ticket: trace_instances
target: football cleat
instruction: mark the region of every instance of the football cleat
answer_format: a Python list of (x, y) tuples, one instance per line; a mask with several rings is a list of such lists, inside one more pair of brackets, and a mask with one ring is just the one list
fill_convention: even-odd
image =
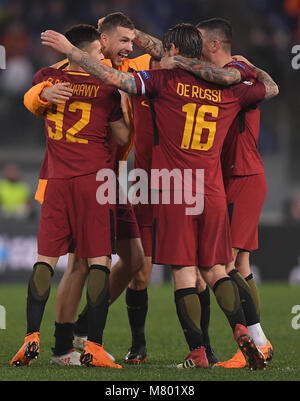
[[(247, 364), (246, 360), (241, 350), (239, 349), (236, 353), (230, 360), (214, 364), (215, 367), (234, 368), (244, 368), (248, 365)], [(258, 348), (264, 355), (266, 361), (268, 364), (271, 360), (273, 355), (273, 348), (270, 342), (268, 341), (266, 345), (262, 347), (258, 347)]]
[(261, 370), (265, 370), (267, 366), (266, 360), (263, 353), (260, 351), (254, 342), (247, 328), (240, 324), (236, 324), (234, 332), (234, 337), (238, 345), (246, 360), (248, 368), (251, 370), (255, 370), (259, 369)]
[(131, 365), (140, 365), (146, 362), (147, 358), (147, 353), (146, 346), (143, 345), (138, 347), (134, 346), (131, 347), (125, 357), (124, 362), (125, 363)]
[[(87, 343), (87, 336), (79, 336), (75, 334), (74, 337), (73, 343), (73, 347), (82, 351), (84, 350)], [(115, 361), (115, 360), (114, 356), (109, 353), (105, 350), (104, 351), (113, 362)]]
[(100, 367), (111, 368), (115, 368), (119, 369), (123, 367), (122, 366), (114, 363), (108, 356), (106, 352), (104, 351), (103, 346), (94, 342), (88, 340), (85, 348), (80, 357), (80, 359), (81, 365), (88, 366)]
[(40, 344), (39, 336), (40, 332), (35, 332), (30, 334), (25, 337), (24, 343), (20, 349), (10, 362), (10, 366), (29, 366), (32, 360), (37, 358), (39, 356)]
[(210, 365), (214, 365), (219, 362), (219, 360), (215, 353), (210, 344), (205, 344), (206, 354), (208, 361)]
[(81, 366), (80, 357), (81, 354), (74, 349), (70, 349), (66, 354), (60, 355), (56, 355), (54, 353), (51, 357), (50, 362), (52, 364), (67, 366)]
[(246, 360), (241, 350), (239, 348), (238, 350), (231, 359), (221, 362), (214, 364), (215, 367), (232, 368), (244, 368), (248, 365), (247, 364)]
[(207, 368), (210, 366), (209, 363), (208, 358), (207, 360), (206, 350), (204, 346), (200, 346), (202, 347), (192, 350), (183, 363), (177, 365), (177, 368), (181, 369), (194, 368)]
[(271, 344), (269, 340), (266, 345), (262, 347), (258, 347), (261, 352), (263, 353), (265, 358), (268, 363), (272, 360), (274, 352), (272, 344)]

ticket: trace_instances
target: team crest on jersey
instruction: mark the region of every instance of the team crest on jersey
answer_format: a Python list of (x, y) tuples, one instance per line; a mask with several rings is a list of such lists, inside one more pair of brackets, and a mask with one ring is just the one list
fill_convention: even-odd
[(142, 70), (144, 71), (140, 71), (140, 72), (145, 80), (149, 79), (150, 77), (150, 75), (148, 71)]

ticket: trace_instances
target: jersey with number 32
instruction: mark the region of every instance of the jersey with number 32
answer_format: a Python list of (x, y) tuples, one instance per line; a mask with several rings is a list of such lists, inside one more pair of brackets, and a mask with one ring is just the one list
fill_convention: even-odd
[(73, 90), (73, 94), (68, 101), (62, 104), (54, 104), (44, 112), (47, 147), (46, 155), (47, 161), (46, 175), (42, 178), (50, 179), (55, 178), (69, 178), (94, 173), (103, 168), (111, 168), (112, 157), (109, 143), (111, 139), (107, 128), (109, 123), (121, 119), (123, 115), (120, 105), (120, 94), (116, 89), (107, 86), (86, 73), (52, 68), (48, 67), (40, 70), (33, 78), (33, 85), (48, 80), (54, 84), (60, 82), (69, 82)]

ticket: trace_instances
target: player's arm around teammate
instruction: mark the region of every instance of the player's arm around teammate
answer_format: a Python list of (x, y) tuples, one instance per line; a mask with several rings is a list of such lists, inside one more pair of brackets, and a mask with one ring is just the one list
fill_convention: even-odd
[(137, 29), (134, 41), (140, 48), (153, 57), (161, 60), (161, 68), (171, 69), (176, 68), (182, 68), (193, 73), (196, 70), (195, 74), (200, 78), (212, 83), (226, 86), (238, 83), (245, 78), (240, 71), (234, 68), (228, 67), (225, 69), (221, 68), (217, 65), (202, 58), (201, 60), (194, 58), (187, 58), (179, 54), (171, 57), (164, 58), (165, 52), (161, 40)]
[[(259, 133), (259, 121), (260, 113), (259, 108), (256, 104), (251, 110), (245, 110), (237, 116), (226, 137), (221, 158), (231, 224), (231, 234), (233, 246), (233, 261), (226, 266), (226, 270), (237, 284), (242, 302), (248, 328), (255, 341), (269, 361), (272, 356), (272, 348), (260, 325), (258, 292), (250, 270), (249, 258), (250, 250), (257, 249), (257, 227), (260, 213), (266, 191), (266, 185), (262, 162), (258, 153), (257, 144)], [(214, 18), (199, 23), (197, 26), (201, 33), (203, 41), (203, 58), (223, 68), (230, 66), (239, 70), (244, 80), (263, 80), (266, 88), (265, 99), (270, 99), (278, 94), (278, 88), (276, 84), (268, 74), (249, 63), (243, 56), (231, 56), (232, 27), (229, 22), (221, 18)], [(166, 60), (165, 67), (170, 68), (180, 67), (200, 77), (196, 62), (185, 57), (176, 56)], [(241, 368), (245, 366), (246, 362), (241, 352), (237, 352), (232, 359), (219, 365), (230, 368)], [(251, 76), (255, 72), (255, 76)]]
[[(77, 94), (77, 102), (72, 100), (65, 106), (57, 109), (53, 118), (53, 110), (45, 115), (48, 157), (53, 167), (49, 175), (49, 180), (41, 215), (38, 239), (38, 255), (28, 287), (27, 308), (27, 333), (24, 344), (12, 360), (11, 365), (29, 365), (31, 360), (37, 357), (39, 350), (39, 331), (44, 310), (50, 291), (51, 279), (59, 257), (75, 247), (78, 258), (87, 257), (89, 273), (87, 296), (89, 307), (89, 315), (88, 342), (81, 361), (83, 364), (119, 368), (120, 366), (112, 363), (101, 347), (101, 339), (106, 320), (109, 301), (109, 283), (110, 254), (113, 250), (113, 225), (111, 209), (98, 204), (95, 198), (95, 173), (101, 168), (110, 166), (109, 152), (105, 144), (107, 133), (105, 127), (110, 124), (114, 135), (124, 143), (128, 133), (120, 121), (122, 117), (119, 94), (110, 88), (102, 86), (101, 91), (97, 90), (94, 97), (90, 91)], [(64, 72), (49, 68), (43, 69), (36, 75), (36, 80), (43, 80), (44, 75), (52, 79), (69, 80), (75, 86), (83, 83), (89, 88), (96, 88), (91, 77), (83, 72), (74, 62), (69, 71)], [(82, 47), (98, 61), (100, 47), (97, 30), (90, 26), (76, 26), (68, 32), (74, 41), (79, 29), (81, 36)], [(97, 107), (97, 112), (90, 115), (85, 124), (78, 126), (74, 112), (74, 104), (85, 112)], [(48, 127), (49, 121), (62, 121), (62, 124), (57, 126), (55, 131)], [(99, 234), (102, 240), (92, 241), (87, 239), (93, 232)], [(63, 125), (68, 118), (74, 123), (71, 127)], [(75, 212), (75, 207), (86, 212), (84, 216)], [(77, 156), (76, 162), (73, 157), (74, 148)], [(101, 118), (102, 125), (98, 123), (97, 118)], [(90, 163), (84, 164), (86, 158)], [(59, 152), (63, 149), (63, 155)]]
[[(68, 53), (68, 58), (76, 60), (82, 67), (105, 82), (134, 94), (138, 93), (137, 87), (138, 77), (133, 81), (134, 75), (130, 74), (121, 74), (113, 71), (105, 66), (98, 66), (67, 42), (63, 36), (53, 31), (47, 31), (41, 35), (43, 44), (48, 45), (57, 50)], [(217, 298), (221, 305), (228, 302), (226, 293), (229, 293), (232, 298), (237, 300), (237, 304), (235, 301), (230, 301), (229, 309), (234, 310), (234, 319), (231, 312), (228, 316), (234, 330), (237, 326), (236, 322), (244, 322), (243, 314), (236, 296), (235, 287), (226, 276), (225, 271), (225, 267), (213, 264), (203, 264), (203, 266), (212, 266), (210, 274), (207, 275), (207, 280), (211, 286), (215, 289), (216, 283), (213, 282), (217, 279), (218, 287), (216, 294)], [(262, 87), (257, 84), (251, 93), (254, 99), (260, 99), (262, 92)], [(169, 53), (178, 54), (178, 50), (173, 43), (168, 43)], [(200, 34), (193, 28), (193, 35), (200, 39)], [(182, 25), (180, 28), (189, 30), (190, 26)], [(145, 80), (139, 77), (141, 84), (145, 86)], [(239, 336), (239, 328), (235, 333), (236, 340)], [(184, 296), (190, 295), (190, 294), (181, 294), (180, 299)], [(148, 79), (149, 74), (145, 74), (145, 79)], [(201, 43), (194, 44), (201, 47)], [(197, 47), (199, 53), (202, 49)], [(225, 276), (220, 278), (221, 273)], [(223, 277), (227, 279), (223, 281)], [(143, 90), (139, 93), (144, 93)], [(227, 311), (226, 306), (224, 311)], [(245, 92), (243, 87), (243, 93)], [(249, 335), (247, 334), (245, 338)]]

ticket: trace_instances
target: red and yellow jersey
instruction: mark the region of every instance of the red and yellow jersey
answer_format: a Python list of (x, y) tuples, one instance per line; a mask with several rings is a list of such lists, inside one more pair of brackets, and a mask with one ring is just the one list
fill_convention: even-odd
[[(186, 177), (187, 169), (190, 175), (184, 183), (188, 184), (191, 191), (198, 192), (197, 183), (198, 183), (197, 170), (204, 170), (204, 194), (225, 197), (220, 158), (224, 139), (234, 119), (240, 110), (252, 104), (256, 104), (264, 99), (265, 93), (265, 86), (261, 83), (243, 83), (226, 88), (198, 79), (184, 70), (176, 69), (172, 70), (156, 70), (133, 72), (139, 95), (151, 95), (154, 99), (156, 122), (157, 129), (154, 134), (154, 142), (152, 162), (152, 169), (172, 171), (177, 176), (178, 180), (174, 180), (174, 191), (180, 185), (179, 189), (183, 190), (182, 179)], [(159, 182), (152, 186), (155, 189), (164, 189)], [(203, 191), (202, 185), (199, 190)]]
[[(54, 84), (48, 81), (44, 81), (35, 85), (25, 93), (24, 98), (24, 104), (27, 109), (34, 114), (40, 116), (51, 106), (51, 102), (45, 102), (41, 100), (40, 95), (44, 87), (53, 85)], [(131, 126), (130, 138), (129, 143), (123, 146), (118, 146), (116, 150), (116, 165), (119, 160), (126, 160), (133, 146), (135, 134), (131, 105), (129, 98), (127, 99), (128, 115), (130, 120)], [(125, 59), (119, 69), (121, 71), (127, 72), (130, 68), (136, 70), (140, 70), (149, 69), (151, 55), (146, 54), (133, 59)], [(47, 155), (45, 155), (41, 170), (38, 188), (35, 195), (35, 199), (41, 203), (43, 202), (45, 189), (47, 184), (47, 179), (45, 178), (45, 174), (47, 167)], [(69, 63), (67, 59), (55, 64), (53, 67), (60, 70), (64, 70), (68, 67)], [(111, 66), (110, 60), (105, 60), (101, 61), (104, 62)]]
[(258, 150), (258, 140), (260, 128), (260, 109), (258, 105), (246, 110), (242, 110), (232, 124), (225, 139), (221, 156), (223, 175), (225, 179), (232, 176), (244, 176), (264, 173), (264, 165)]
[(111, 139), (108, 130), (108, 124), (121, 119), (123, 115), (120, 105), (121, 98), (119, 92), (115, 88), (103, 84), (87, 73), (67, 70), (62, 70), (48, 67), (40, 70), (33, 79), (34, 84), (46, 81), (54, 83), (63, 82), (68, 82), (73, 90), (71, 98), (62, 104), (53, 104), (44, 112), (45, 128), (47, 143), (47, 170), (43, 179), (64, 179), (94, 173), (103, 168), (111, 168), (113, 164), (110, 146)]
[(154, 134), (153, 121), (151, 107), (151, 99), (146, 96), (132, 96), (132, 106), (133, 110), (135, 135), (134, 146), (134, 169), (142, 169), (147, 172), (149, 177), (151, 173), (152, 159), (152, 152), (154, 141)]
[[(225, 139), (221, 155), (221, 160), (223, 173), (223, 177), (227, 178), (231, 176), (241, 176), (259, 174), (264, 173), (264, 166), (258, 150), (258, 142), (260, 127), (260, 109), (259, 105), (254, 105), (249, 108), (242, 110), (235, 119), (230, 127), (227, 135)], [(232, 62), (224, 66), (238, 69), (241, 73), (243, 79), (252, 80), (256, 77), (250, 77), (255, 71), (244, 62)]]
[[(141, 96), (131, 96), (131, 100), (133, 120), (135, 134), (134, 139), (134, 169), (142, 169), (147, 172), (149, 177), (151, 173), (152, 157), (152, 151), (154, 140), (154, 135), (152, 114), (151, 107), (151, 99), (146, 95)], [(144, 70), (150, 70), (151, 68), (150, 62), (151, 62), (150, 58), (144, 58), (142, 63), (136, 62), (140, 59), (134, 59), (135, 63), (130, 64), (129, 72)]]
[[(139, 121), (137, 113), (134, 109), (135, 99), (135, 95), (131, 98), (127, 95), (127, 110), (130, 121), (131, 130), (129, 143), (122, 147), (120, 146), (118, 147), (117, 156), (117, 162), (120, 160), (127, 160), (129, 154), (133, 147), (133, 145), (136, 146), (136, 141), (137, 137), (136, 135), (137, 129), (140, 133), (139, 125)], [(123, 63), (118, 69), (124, 72), (132, 71), (149, 70), (150, 66), (151, 55), (145, 54), (133, 59), (124, 59)], [(110, 60), (102, 60), (106, 63), (111, 66)]]

